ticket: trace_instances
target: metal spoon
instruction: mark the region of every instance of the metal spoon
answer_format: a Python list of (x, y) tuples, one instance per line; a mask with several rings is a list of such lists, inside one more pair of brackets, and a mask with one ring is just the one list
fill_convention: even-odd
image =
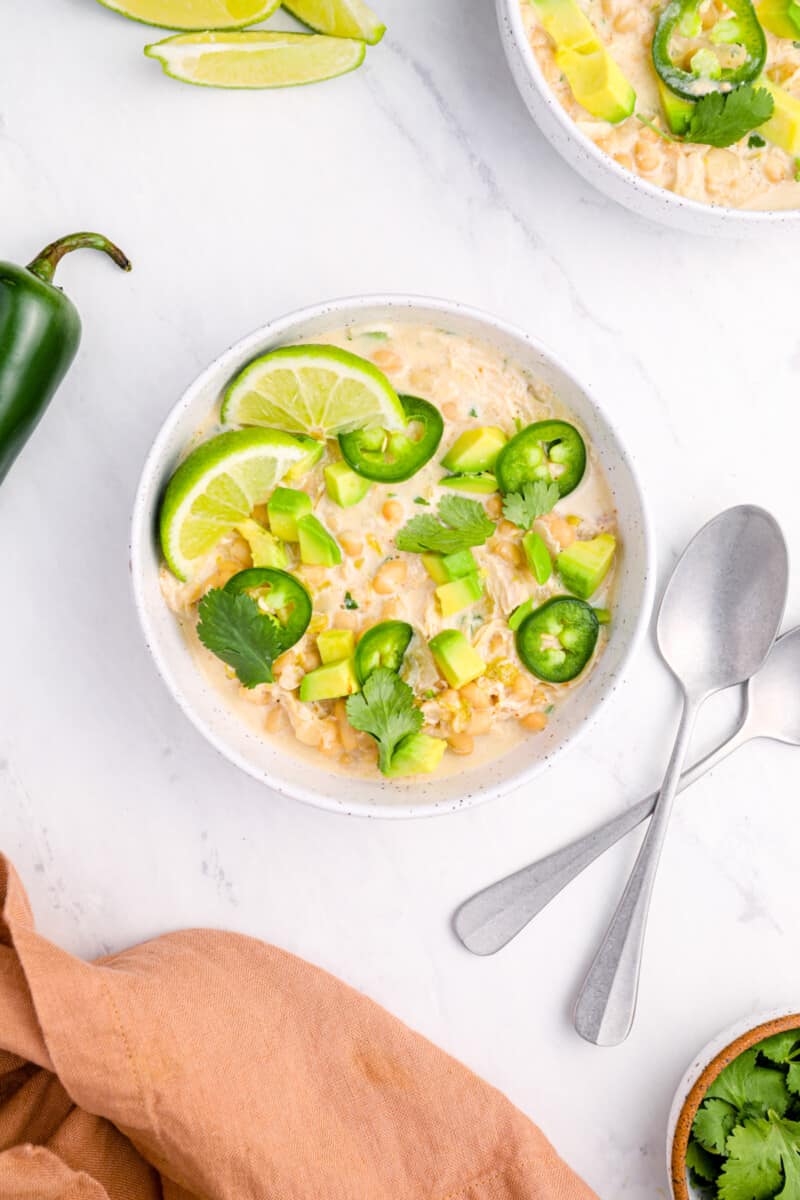
[(657, 639), (661, 654), (683, 691), (683, 710), (677, 736), (651, 822), (622, 898), (580, 992), (575, 1009), (575, 1028), (582, 1037), (598, 1045), (618, 1045), (628, 1036), (633, 1023), (649, 905), (684, 760), (700, 706), (711, 694), (745, 681), (761, 667), (778, 630), (784, 608), (788, 582), (788, 558), (784, 539), (774, 518), (756, 506), (738, 506), (718, 515), (695, 536), (676, 566), (663, 596), (657, 624)]
[[(569, 883), (602, 854), (652, 814), (659, 793), (654, 793), (582, 837), (487, 887), (463, 903), (455, 913), (453, 923), (455, 931), (466, 948), (476, 955), (491, 955), (503, 948)], [(800, 630), (799, 626), (784, 634), (775, 642), (764, 665), (745, 685), (743, 712), (738, 727), (730, 737), (681, 776), (679, 791), (685, 790), (749, 740), (764, 738), (800, 747)]]

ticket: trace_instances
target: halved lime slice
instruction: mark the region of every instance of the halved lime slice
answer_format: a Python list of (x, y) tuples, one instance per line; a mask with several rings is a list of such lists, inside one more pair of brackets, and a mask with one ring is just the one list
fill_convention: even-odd
[(320, 33), (341, 37), (361, 38), (371, 45), (379, 42), (387, 28), (363, 0), (284, 0), (284, 7), (298, 19), (311, 28)]
[(277, 427), (290, 432), (332, 437), (369, 425), (377, 425), (390, 431), (405, 428), (406, 420), (402, 404), (387, 378), (369, 361), (336, 347), (324, 345), (300, 345), (278, 349), (256, 360), (243, 370), (227, 388), (222, 408), (222, 420), (226, 423)]
[(211, 33), (179, 34), (145, 47), (145, 54), (160, 61), (166, 74), (175, 79), (201, 86), (237, 89), (266, 89), (308, 84), (342, 75), (360, 66), (365, 54), (365, 45), (363, 41), (312, 34), (276, 32)]
[(220, 434), (197, 448), (176, 470), (167, 487), (160, 512), (160, 536), (163, 553), (171, 570), (181, 581), (190, 578), (197, 561), (208, 554), (221, 537), (250, 516), (254, 506), (264, 502), (289, 468), (306, 453), (304, 447), (287, 434), (274, 430), (250, 429)]
[(240, 28), (267, 19), (280, 5), (280, 0), (98, 0), (106, 7), (129, 18), (151, 25), (174, 30), (193, 31), (202, 31)]

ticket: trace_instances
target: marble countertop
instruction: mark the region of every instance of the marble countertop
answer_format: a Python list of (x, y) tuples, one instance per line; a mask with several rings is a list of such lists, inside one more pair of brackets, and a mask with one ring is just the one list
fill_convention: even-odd
[[(36, 0), (17, 7), (0, 45), (0, 200), (3, 257), (24, 262), (55, 235), (95, 226), (120, 242), (136, 263), (128, 278), (89, 254), (64, 264), (59, 280), (81, 307), (86, 331), (80, 357), (39, 432), (3, 486), (0, 519), (4, 590), (3, 687), (0, 691), (0, 837), (29, 889), (40, 930), (86, 958), (186, 924), (226, 927), (268, 939), (342, 976), (481, 1073), (530, 1114), (605, 1200), (666, 1197), (665, 1126), (672, 1093), (691, 1056), (719, 1029), (751, 1011), (798, 1004), (794, 931), (800, 921), (794, 822), (800, 757), (778, 744), (752, 744), (680, 800), (655, 893), (636, 1030), (623, 1048), (601, 1050), (583, 1043), (570, 1027), (570, 1006), (636, 850), (628, 843), (594, 866), (501, 955), (481, 961), (464, 952), (448, 928), (452, 908), (470, 892), (591, 826), (657, 784), (677, 718), (677, 690), (648, 643), (592, 733), (525, 792), (456, 816), (414, 823), (347, 820), (272, 795), (217, 756), (179, 713), (157, 676), (140, 638), (130, 593), (126, 547), (131, 504), (143, 458), (161, 420), (185, 385), (229, 343), (278, 313), (335, 295), (404, 290), (459, 299), (522, 325), (563, 356), (606, 404), (638, 458), (654, 514), (662, 579), (688, 537), (717, 510), (742, 500), (762, 503), (781, 520), (791, 548), (800, 537), (796, 463), (799, 352), (794, 234), (739, 243), (707, 241), (646, 224), (596, 194), (557, 157), (531, 123), (505, 66), (490, 0), (381, 1), (389, 32), (359, 72), (329, 84), (281, 93), (223, 93), (180, 86), (140, 53), (154, 32), (123, 20), (89, 0)], [(736, 700), (725, 696), (709, 707), (695, 741), (701, 750), (735, 720)], [(786, 624), (800, 620), (800, 576), (794, 578)]]

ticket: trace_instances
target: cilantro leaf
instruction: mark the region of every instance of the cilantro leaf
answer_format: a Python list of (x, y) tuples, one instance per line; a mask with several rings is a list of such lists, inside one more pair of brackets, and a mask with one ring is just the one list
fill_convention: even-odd
[(396, 534), (395, 543), (399, 550), (417, 553), (434, 552), (449, 554), (484, 543), (494, 532), (495, 525), (487, 516), (484, 508), (479, 502), (460, 496), (447, 496), (440, 501), (437, 515), (423, 514), (413, 518)]
[(715, 1097), (726, 1101), (742, 1114), (764, 1116), (772, 1109), (781, 1117), (789, 1108), (790, 1098), (783, 1075), (780, 1071), (757, 1065), (757, 1049), (753, 1048), (737, 1056), (719, 1075), (708, 1091), (707, 1099)]
[(506, 519), (524, 530), (530, 529), (535, 519), (551, 511), (560, 498), (559, 488), (556, 483), (546, 483), (542, 481), (528, 481), (523, 484), (521, 491), (508, 494), (503, 500), (503, 514)]
[(701, 1180), (706, 1183), (711, 1183), (716, 1180), (719, 1172), (720, 1161), (711, 1154), (697, 1141), (692, 1137), (688, 1143), (686, 1155), (686, 1166)]
[(732, 1133), (727, 1148), (729, 1156), (718, 1179), (718, 1193), (721, 1200), (773, 1200), (793, 1200), (800, 1195), (800, 1122), (782, 1119), (774, 1112), (770, 1112), (767, 1119), (759, 1118), (749, 1119)]
[(355, 729), (369, 734), (377, 741), (379, 749), (379, 766), (382, 773), (387, 773), (394, 752), (399, 742), (408, 734), (419, 732), (424, 722), (423, 713), (415, 706), (413, 691), (395, 672), (385, 667), (379, 667), (371, 673), (364, 684), (362, 692), (349, 696), (346, 702), (346, 715), (351, 726)]
[(737, 142), (752, 130), (766, 122), (774, 112), (774, 101), (767, 89), (762, 87), (755, 88), (750, 84), (744, 84), (727, 93), (712, 92), (700, 98), (694, 107), (684, 141), (720, 147), (727, 147)]
[(233, 668), (242, 684), (248, 688), (273, 681), (272, 664), (284, 649), (282, 633), (278, 624), (274, 619), (262, 613), (254, 600), (244, 592), (236, 594), (217, 587), (205, 593), (198, 606), (200, 621), (197, 628), (199, 640), (219, 658)]
[(797, 1096), (800, 1096), (800, 1063), (792, 1063), (789, 1068), (786, 1078), (786, 1083), (789, 1090)]
[(692, 1128), (693, 1136), (706, 1151), (719, 1155), (724, 1155), (727, 1141), (734, 1128), (739, 1122), (739, 1114), (736, 1108), (726, 1100), (712, 1098), (706, 1100), (698, 1110)]
[(777, 1064), (787, 1064), (800, 1057), (800, 1031), (792, 1030), (776, 1034), (760, 1042), (755, 1048), (758, 1052), (771, 1062)]

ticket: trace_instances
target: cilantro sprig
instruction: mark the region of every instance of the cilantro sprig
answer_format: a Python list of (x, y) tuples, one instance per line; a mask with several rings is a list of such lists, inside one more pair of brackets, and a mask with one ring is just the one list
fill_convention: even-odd
[(255, 601), (244, 592), (234, 593), (218, 587), (207, 592), (200, 601), (198, 608), (200, 620), (197, 629), (199, 640), (219, 658), (234, 668), (241, 683), (248, 688), (273, 681), (272, 667), (275, 660), (285, 649), (285, 636), (278, 622), (261, 611)]
[(557, 483), (546, 483), (542, 481), (525, 482), (520, 492), (510, 493), (503, 500), (503, 516), (510, 522), (525, 530), (530, 529), (535, 519), (550, 512), (561, 497)]
[(421, 514), (411, 519), (396, 535), (395, 544), (399, 550), (415, 553), (434, 552), (448, 554), (482, 544), (493, 534), (495, 526), (479, 502), (460, 496), (447, 496), (440, 501), (436, 517), (432, 514)]
[(385, 667), (379, 667), (369, 675), (361, 692), (350, 696), (346, 702), (346, 713), (348, 721), (354, 729), (370, 734), (378, 743), (379, 767), (382, 773), (388, 773), (394, 753), (404, 738), (411, 734), (418, 733), (424, 722), (423, 713), (414, 705), (414, 692), (395, 672)]
[(652, 129), (664, 139), (673, 142), (704, 144), (720, 148), (724, 148), (734, 144), (770, 119), (774, 111), (774, 99), (766, 88), (743, 84), (726, 93), (712, 92), (700, 98), (694, 103), (689, 123), (684, 134), (680, 136), (665, 132), (643, 115), (637, 113), (637, 119)]
[(765, 1040), (737, 1057), (722, 1071), (708, 1091), (695, 1117), (686, 1162), (694, 1178), (718, 1200), (793, 1200), (800, 1195), (800, 1030), (790, 1030)]

